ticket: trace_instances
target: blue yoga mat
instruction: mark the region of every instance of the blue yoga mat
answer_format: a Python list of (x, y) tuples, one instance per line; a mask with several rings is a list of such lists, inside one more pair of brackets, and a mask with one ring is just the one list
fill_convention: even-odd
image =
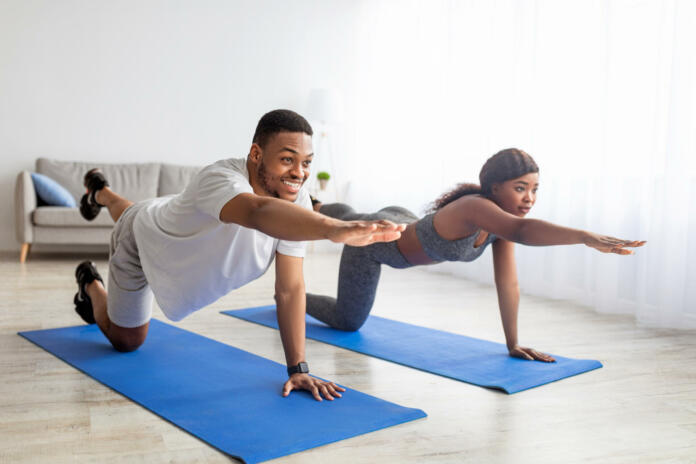
[[(534, 362), (510, 357), (505, 345), (484, 340), (409, 324), (371, 315), (361, 329), (355, 332), (347, 332), (334, 329), (307, 315), (307, 337), (337, 346), (432, 373), (484, 387), (499, 389), (509, 394), (515, 393), (602, 367), (600, 361), (572, 359), (554, 355), (555, 363)], [(224, 314), (278, 329), (274, 305), (237, 310), (223, 311)]]
[(349, 389), (338, 400), (317, 402), (308, 392), (293, 392), (286, 399), (281, 396), (282, 385), (287, 377), (285, 366), (236, 348), (175, 327), (157, 320), (151, 320), (147, 341), (141, 348), (132, 353), (117, 353), (110, 345), (95, 325), (22, 332), (22, 336), (95, 379), (218, 449), (248, 463), (261, 462), (427, 416), (422, 410), (407, 408)]

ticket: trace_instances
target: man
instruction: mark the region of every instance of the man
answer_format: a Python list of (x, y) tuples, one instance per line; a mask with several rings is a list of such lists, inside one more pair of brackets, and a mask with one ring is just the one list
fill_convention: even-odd
[(91, 221), (105, 205), (116, 224), (111, 238), (108, 295), (94, 264), (82, 262), (75, 271), (79, 289), (75, 297), (76, 310), (87, 323), (96, 323), (118, 351), (135, 351), (145, 340), (150, 320), (153, 294), (167, 318), (178, 320), (262, 275), (276, 258), (275, 296), (280, 333), (288, 367), (289, 378), (282, 389), (285, 397), (294, 389), (309, 390), (318, 401), (340, 397), (341, 386), (309, 376), (305, 356), (305, 294), (303, 270), (304, 240), (327, 239), (356, 246), (397, 239), (405, 226), (385, 221), (341, 221), (312, 212), (308, 193), (302, 188), (308, 177), (313, 156), (311, 127), (303, 117), (289, 110), (276, 110), (264, 115), (259, 121), (247, 159), (224, 159), (202, 169), (181, 194), (133, 203), (112, 191), (103, 175), (95, 168), (85, 175), (86, 194), (81, 201), (81, 213)]

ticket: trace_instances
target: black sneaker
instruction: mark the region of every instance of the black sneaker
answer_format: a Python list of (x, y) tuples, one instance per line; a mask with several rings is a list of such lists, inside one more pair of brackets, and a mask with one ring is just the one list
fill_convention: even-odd
[(95, 198), (96, 192), (109, 185), (102, 172), (97, 167), (87, 172), (84, 177), (84, 185), (87, 189), (87, 193), (81, 198), (80, 205), (80, 210), (81, 214), (86, 220), (91, 221), (96, 217), (103, 206), (97, 202)]
[(322, 203), (322, 202), (310, 194), (310, 202), (311, 200), (312, 209), (315, 211), (319, 211), (321, 207)]
[(96, 321), (94, 317), (92, 303), (90, 297), (86, 294), (85, 286), (97, 280), (103, 283), (103, 280), (92, 261), (82, 261), (77, 267), (75, 273), (76, 279), (78, 286), (78, 291), (75, 295), (74, 300), (75, 306), (75, 310), (82, 319), (89, 324), (94, 324)]

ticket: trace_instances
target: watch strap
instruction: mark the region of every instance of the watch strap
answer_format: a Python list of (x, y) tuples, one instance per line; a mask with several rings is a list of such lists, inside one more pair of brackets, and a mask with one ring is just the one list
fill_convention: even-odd
[(308, 365), (307, 363), (303, 361), (304, 362), (299, 362), (297, 365), (289, 366), (287, 368), (288, 375), (292, 375), (298, 373), (308, 373), (309, 371)]

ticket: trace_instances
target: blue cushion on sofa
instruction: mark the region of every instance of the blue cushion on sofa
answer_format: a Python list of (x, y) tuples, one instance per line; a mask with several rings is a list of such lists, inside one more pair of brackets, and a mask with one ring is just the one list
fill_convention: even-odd
[(48, 205), (56, 206), (77, 207), (76, 203), (73, 197), (65, 188), (49, 177), (38, 173), (31, 173), (31, 175), (37, 196)]

